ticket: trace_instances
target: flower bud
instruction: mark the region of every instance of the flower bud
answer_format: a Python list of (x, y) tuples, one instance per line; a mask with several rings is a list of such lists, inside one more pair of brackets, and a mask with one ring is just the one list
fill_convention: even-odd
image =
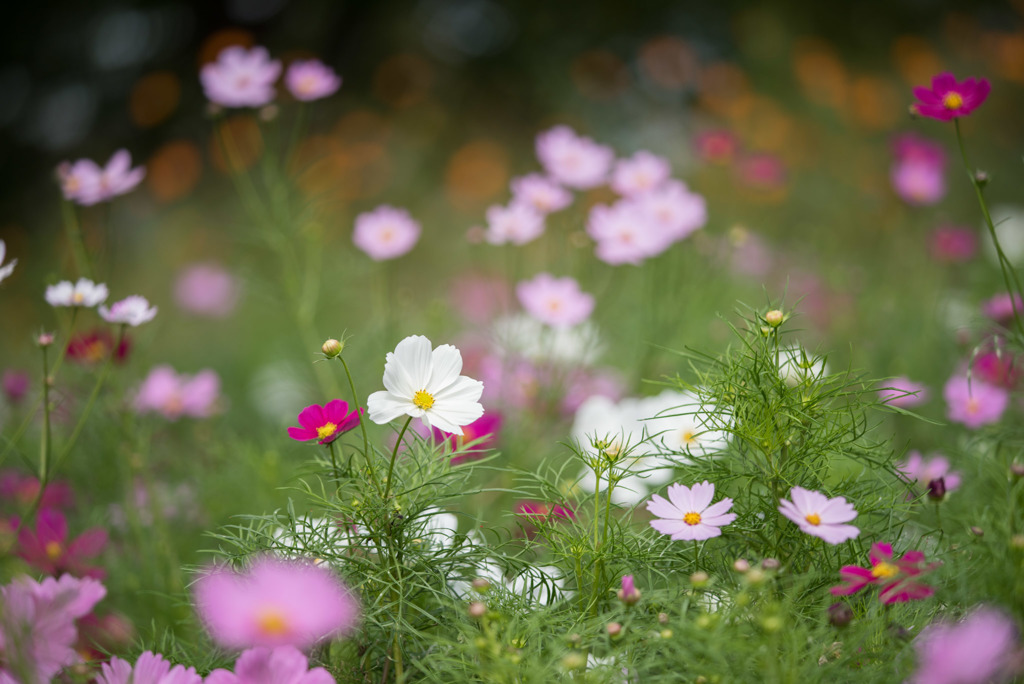
[(780, 561), (774, 558), (764, 558), (761, 563), (761, 567), (763, 570), (770, 571), (778, 570), (781, 566)]
[(976, 170), (974, 174), (974, 181), (978, 187), (983, 187), (988, 184), (990, 178), (988, 173), (982, 170)]
[(667, 614), (667, 613), (662, 612), (658, 614), (658, 622), (663, 625), (668, 623), (669, 618)]
[(928, 498), (934, 501), (942, 501), (945, 497), (947, 490), (945, 480), (943, 477), (939, 477), (928, 482), (927, 489)]
[(839, 628), (847, 626), (853, 619), (853, 611), (846, 603), (838, 602), (831, 605), (827, 610), (829, 622), (832, 626)]
[(1019, 478), (1024, 477), (1024, 464), (1020, 463), (1014, 463), (1010, 465), (1010, 470), (1013, 475)]
[(42, 333), (38, 335), (36, 342), (40, 348), (45, 348), (51, 346), (54, 342), (55, 338), (54, 334), (50, 333)]
[(1011, 537), (1010, 542), (1011, 546), (1016, 549), (1024, 549), (1024, 534), (1016, 534)]
[(759, 568), (751, 568), (745, 575), (746, 580), (752, 585), (758, 585), (764, 582), (767, 578), (765, 572)]
[(740, 558), (735, 560), (732, 567), (735, 571), (742, 574), (747, 573), (750, 569), (750, 564), (746, 559)]
[(765, 322), (772, 327), (775, 328), (784, 323), (785, 317), (782, 311), (777, 309), (774, 309), (767, 312), (764, 317)]
[(977, 526), (971, 526), (970, 529), (971, 533), (978, 537), (984, 537), (984, 530)]
[(330, 358), (334, 358), (341, 354), (344, 347), (343, 343), (337, 339), (331, 338), (324, 342), (321, 349), (325, 357)]
[(468, 611), (469, 616), (475, 618), (482, 618), (486, 613), (487, 609), (486, 604), (480, 601), (475, 601), (469, 604)]
[(581, 669), (586, 666), (586, 657), (581, 653), (577, 651), (573, 651), (564, 656), (561, 661), (561, 666), (567, 670), (576, 670)]
[(608, 634), (611, 638), (615, 638), (619, 636), (622, 632), (623, 628), (621, 624), (617, 622), (611, 622), (606, 625), (606, 630)]
[(693, 586), (697, 587), (701, 587), (706, 586), (710, 579), (709, 575), (705, 572), (701, 571), (697, 571), (690, 575), (690, 581)]
[(489, 580), (482, 578), (478, 577), (473, 580), (472, 581), (471, 585), (474, 591), (478, 593), (483, 594), (487, 592), (491, 586)]
[(622, 576), (621, 587), (617, 594), (618, 598), (626, 605), (633, 605), (639, 601), (641, 596), (640, 591), (635, 588), (633, 575)]

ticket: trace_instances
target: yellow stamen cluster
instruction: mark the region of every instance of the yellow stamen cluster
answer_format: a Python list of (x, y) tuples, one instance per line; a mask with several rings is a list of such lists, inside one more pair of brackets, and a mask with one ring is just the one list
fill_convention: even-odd
[(963, 98), (959, 93), (950, 91), (944, 96), (942, 102), (944, 107), (949, 110), (956, 110), (963, 106)]
[(56, 541), (50, 541), (45, 546), (45, 551), (48, 558), (52, 561), (57, 560), (62, 554), (63, 550), (61, 544)]
[(332, 422), (328, 422), (317, 428), (318, 439), (325, 439), (333, 435), (336, 431), (338, 426)]
[(874, 578), (889, 578), (899, 574), (899, 568), (895, 565), (883, 561), (873, 567), (871, 573)]
[(434, 396), (425, 390), (418, 390), (413, 397), (413, 404), (417, 407), (426, 410), (432, 408), (435, 402)]
[(682, 442), (687, 445), (693, 445), (698, 441), (693, 430), (687, 429), (682, 432)]
[(805, 520), (812, 525), (816, 526), (820, 525), (821, 521), (820, 515), (816, 513), (812, 513), (805, 516)]
[(285, 635), (290, 631), (286, 620), (283, 614), (278, 609), (271, 607), (265, 607), (258, 612), (256, 619), (257, 629), (265, 636), (272, 637)]
[(699, 513), (693, 512), (688, 512), (683, 517), (683, 522), (691, 526), (695, 526), (701, 522), (701, 517)]

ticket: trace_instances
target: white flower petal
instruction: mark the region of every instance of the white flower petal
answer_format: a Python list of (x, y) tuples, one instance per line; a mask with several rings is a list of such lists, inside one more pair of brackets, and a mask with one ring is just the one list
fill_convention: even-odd
[(460, 351), (455, 346), (444, 344), (433, 350), (431, 361), (433, 366), (431, 377), (425, 389), (433, 394), (440, 392), (459, 379), (463, 363)]
[(431, 378), (432, 363), (431, 341), (423, 336), (415, 335), (406, 338), (399, 342), (389, 362), (397, 362), (405, 372), (414, 388), (414, 392), (426, 388)]
[(410, 402), (404, 401), (387, 391), (378, 391), (370, 395), (367, 400), (367, 408), (370, 420), (378, 424), (385, 424), (402, 415), (408, 414), (409, 410), (416, 407)]

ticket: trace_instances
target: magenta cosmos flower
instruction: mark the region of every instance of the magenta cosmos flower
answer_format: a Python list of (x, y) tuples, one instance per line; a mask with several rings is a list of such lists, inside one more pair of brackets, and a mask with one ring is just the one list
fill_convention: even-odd
[(586, 320), (592, 312), (595, 304), (594, 296), (580, 290), (578, 282), (571, 277), (557, 278), (547, 273), (541, 273), (531, 280), (520, 282), (516, 288), (517, 297), (528, 314), (545, 324), (557, 328), (568, 328), (579, 324)]
[(300, 649), (306, 649), (322, 639), (335, 637), (353, 630), (358, 619), (360, 607), (346, 587), (325, 567), (299, 561), (287, 561), (270, 557), (256, 559), (248, 571), (239, 573), (224, 569), (214, 569), (202, 576), (195, 584), (195, 599), (198, 612), (214, 640), (227, 648), (272, 647), (290, 645)]
[(515, 200), (507, 206), (496, 205), (489, 207), (486, 213), (487, 219), (487, 226), (485, 237), (487, 243), (497, 245), (511, 243), (515, 245), (523, 245), (535, 239), (543, 234), (545, 226), (543, 214), (528, 203)]
[(982, 305), (982, 311), (985, 316), (998, 323), (1006, 324), (1013, 320), (1015, 311), (1019, 315), (1024, 314), (1024, 301), (1019, 295), (1015, 294), (1011, 296), (1009, 293), (1000, 293), (985, 301)]
[(851, 521), (857, 516), (857, 512), (849, 502), (842, 496), (831, 499), (816, 491), (812, 491), (799, 487), (792, 487), (790, 494), (792, 501), (780, 500), (779, 512), (798, 525), (803, 532), (820, 538), (833, 545), (855, 538), (859, 535), (859, 529), (851, 525), (845, 524)]
[(135, 327), (152, 320), (156, 316), (158, 309), (154, 306), (150, 306), (147, 298), (137, 295), (133, 295), (112, 304), (109, 308), (103, 305), (99, 307), (98, 312), (103, 319), (110, 323), (127, 325)]
[(548, 176), (567, 187), (578, 189), (589, 189), (603, 184), (606, 180), (610, 167), (614, 160), (614, 153), (611, 148), (601, 145), (586, 137), (578, 136), (569, 126), (561, 125), (538, 134), (536, 141), (536, 153)]
[[(462, 426), (463, 434), (458, 435), (443, 431), (436, 427), (428, 428), (420, 423), (421, 429), (416, 430), (424, 437), (430, 436), (436, 445), (447, 442), (452, 452), (450, 462), (452, 466), (484, 457), (488, 451), (496, 447), (503, 420), (501, 414), (494, 412), (488, 412), (469, 424)], [(473, 444), (468, 449), (464, 446), (468, 444)]]
[(291, 646), (281, 646), (276, 648), (255, 648), (244, 651), (237, 659), (233, 673), (222, 669), (215, 670), (203, 681), (207, 684), (334, 684), (336, 680), (326, 669), (318, 667), (310, 670), (307, 656)]
[(397, 258), (409, 252), (418, 241), (421, 231), (420, 224), (414, 220), (406, 210), (385, 205), (383, 205), (370, 212), (361, 214), (356, 218), (353, 236), (353, 243), (373, 259), (379, 261)]
[(848, 595), (856, 593), (870, 585), (881, 586), (879, 597), (883, 603), (888, 604), (922, 599), (932, 595), (934, 589), (918, 582), (916, 578), (923, 573), (937, 567), (937, 563), (924, 565), (924, 553), (916, 550), (908, 551), (899, 559), (894, 559), (892, 546), (887, 543), (876, 543), (872, 545), (869, 557), (872, 567), (864, 568), (857, 566), (843, 566), (840, 571), (840, 577), (846, 583), (831, 588), (832, 595)]
[(930, 251), (933, 259), (942, 263), (960, 263), (968, 261), (974, 257), (977, 251), (977, 239), (975, 231), (971, 228), (954, 226), (942, 226), (937, 228), (932, 232), (930, 240)]
[(968, 78), (959, 84), (953, 74), (946, 72), (933, 77), (931, 88), (915, 87), (912, 92), (919, 102), (912, 106), (917, 115), (944, 121), (968, 115), (984, 102), (991, 89), (987, 79)]
[(668, 487), (668, 501), (655, 493), (647, 505), (647, 510), (658, 517), (650, 522), (651, 526), (660, 533), (671, 535), (672, 540), (702, 540), (719, 536), (722, 526), (732, 523), (736, 519), (736, 514), (728, 512), (733, 504), (732, 498), (725, 498), (715, 504), (711, 504), (714, 494), (714, 485), (705, 481), (690, 488), (679, 484), (673, 484)]
[(640, 195), (652, 191), (667, 181), (671, 174), (671, 166), (667, 160), (648, 151), (641, 150), (632, 157), (617, 161), (611, 176), (610, 184), (613, 190), (619, 194), (628, 197)]
[(102, 551), (108, 540), (107, 532), (101, 528), (91, 528), (73, 540), (69, 540), (67, 520), (61, 512), (50, 509), (44, 509), (38, 513), (35, 530), (23, 525), (18, 536), (18, 555), (32, 566), (50, 575), (60, 575), (66, 573), (100, 579), (105, 575), (103, 569), (90, 565), (90, 560)]
[(964, 375), (951, 377), (944, 387), (944, 397), (947, 403), (947, 416), (949, 420), (964, 424), (967, 428), (975, 429), (987, 424), (998, 422), (1009, 403), (1009, 393), (1006, 389), (988, 383), (976, 378), (970, 381)]
[(172, 421), (184, 416), (199, 418), (209, 417), (215, 413), (219, 399), (220, 381), (219, 377), (213, 370), (203, 370), (193, 376), (177, 373), (170, 366), (162, 365), (152, 369), (138, 390), (133, 402), (135, 410), (139, 413), (157, 412)]
[(262, 47), (254, 47), (248, 50), (240, 46), (230, 46), (220, 52), (216, 61), (203, 66), (200, 73), (200, 80), (206, 96), (211, 102), (226, 107), (261, 107), (272, 102), (275, 96), (274, 84), (281, 72), (281, 62), (270, 59), (268, 51)]
[(327, 402), (324, 406), (316, 405), (309, 405), (298, 414), (298, 421), (301, 427), (288, 427), (288, 433), (291, 438), (298, 441), (307, 441), (316, 439), (321, 444), (328, 444), (336, 440), (343, 434), (353, 429), (359, 425), (359, 412), (355, 410), (350, 411), (347, 402), (337, 399)]
[(121, 149), (115, 152), (105, 167), (101, 168), (93, 161), (84, 159), (71, 163), (64, 163), (57, 170), (64, 198), (85, 206), (90, 206), (130, 192), (143, 180), (146, 171), (144, 167), (131, 168), (131, 155), (127, 150)]
[(982, 606), (959, 622), (937, 622), (926, 627), (914, 641), (919, 666), (907, 684), (988, 684), (1005, 681), (1020, 673), (1022, 658), (1018, 631), (1012, 619), (996, 609)]
[(540, 214), (546, 214), (561, 210), (571, 204), (573, 197), (571, 193), (550, 178), (538, 173), (534, 173), (513, 179), (511, 183), (511, 188), (513, 196), (513, 204), (524, 204), (530, 207)]
[(884, 381), (885, 387), (878, 390), (878, 394), (883, 403), (900, 408), (909, 408), (924, 403), (928, 398), (928, 389), (924, 384), (913, 381), (906, 377), (901, 376)]
[(197, 674), (194, 668), (181, 665), (172, 666), (161, 655), (148, 651), (141, 654), (134, 665), (114, 656), (109, 663), (102, 664), (101, 673), (95, 680), (96, 684), (203, 684), (203, 678)]
[(891, 184), (898, 195), (907, 203), (914, 206), (925, 206), (935, 204), (945, 196), (947, 190), (945, 178), (945, 172), (947, 160), (945, 150), (939, 143), (914, 133), (898, 135), (892, 142), (892, 149), (894, 160), (890, 173)]
[(311, 101), (327, 97), (337, 92), (341, 85), (341, 79), (333, 69), (316, 59), (312, 60), (298, 60), (291, 63), (285, 75), (284, 82), (289, 91), (298, 101)]
[(917, 451), (913, 451), (908, 454), (907, 460), (897, 465), (897, 469), (906, 475), (908, 479), (915, 481), (923, 488), (929, 488), (931, 483), (942, 478), (944, 492), (949, 492), (959, 488), (961, 481), (961, 475), (957, 472), (950, 471), (950, 464), (947, 458), (939, 454), (935, 454), (927, 460)]

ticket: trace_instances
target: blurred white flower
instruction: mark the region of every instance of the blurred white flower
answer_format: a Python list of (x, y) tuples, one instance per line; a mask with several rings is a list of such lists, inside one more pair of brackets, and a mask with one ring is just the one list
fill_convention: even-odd
[(13, 259), (7, 265), (3, 265), (6, 254), (6, 246), (4, 241), (0, 239), (0, 282), (10, 276), (14, 268), (17, 263), (17, 259)]
[(553, 328), (542, 323), (525, 314), (502, 316), (493, 323), (492, 332), (497, 347), (506, 355), (522, 357), (534, 361), (545, 361), (581, 365), (589, 365), (596, 361), (603, 349), (596, 326), (588, 322), (565, 328)]
[[(1002, 250), (1012, 264), (1019, 265), (1024, 261), (1024, 206), (1005, 204), (991, 206), (990, 213)], [(982, 225), (984, 252), (992, 263), (998, 265), (998, 256), (989, 236), (987, 226)]]
[(794, 387), (805, 382), (816, 382), (829, 373), (823, 358), (808, 353), (801, 347), (780, 349), (778, 363), (780, 376), (789, 386)]

